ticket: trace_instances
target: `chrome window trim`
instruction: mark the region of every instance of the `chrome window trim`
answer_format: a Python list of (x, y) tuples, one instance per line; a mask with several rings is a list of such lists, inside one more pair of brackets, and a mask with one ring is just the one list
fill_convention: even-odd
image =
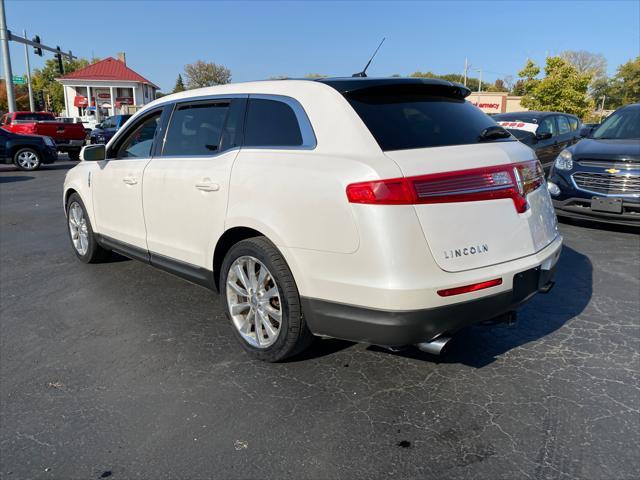
[(317, 140), (313, 128), (306, 112), (298, 100), (288, 96), (275, 94), (249, 94), (249, 101), (246, 108), (250, 108), (250, 99), (259, 99), (277, 101), (284, 103), (292, 109), (298, 122), (302, 138), (302, 145), (290, 146), (280, 146), (276, 145), (270, 146), (245, 146), (243, 137), (243, 149), (252, 150), (262, 150), (266, 149), (273, 150), (314, 150), (317, 145)]
[(171, 109), (165, 130), (161, 142), (162, 143), (159, 154), (153, 157), (155, 159), (205, 159), (217, 157), (227, 152), (240, 149), (241, 147), (237, 146), (229, 149), (214, 153), (211, 155), (164, 155), (164, 151), (166, 140), (173, 116), (176, 110), (180, 105), (204, 102), (210, 101), (219, 102), (226, 100), (240, 99), (244, 99), (248, 98), (248, 94), (230, 94), (226, 95), (218, 94), (216, 95), (209, 95), (185, 98), (168, 102), (166, 102), (165, 106), (169, 106)]

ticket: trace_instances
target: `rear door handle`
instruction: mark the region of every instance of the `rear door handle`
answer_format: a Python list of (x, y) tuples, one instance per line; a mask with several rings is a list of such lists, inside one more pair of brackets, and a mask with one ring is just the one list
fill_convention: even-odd
[(220, 189), (220, 185), (217, 183), (212, 182), (208, 181), (204, 181), (202, 182), (194, 184), (196, 188), (202, 191), (209, 192), (217, 191)]
[(123, 182), (128, 185), (134, 185), (138, 183), (137, 178), (136, 178), (132, 176), (127, 176), (122, 179)]

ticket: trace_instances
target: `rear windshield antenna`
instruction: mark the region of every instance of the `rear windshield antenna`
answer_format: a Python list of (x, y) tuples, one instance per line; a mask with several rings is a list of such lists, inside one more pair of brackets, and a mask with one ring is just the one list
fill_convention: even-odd
[(353, 74), (352, 77), (367, 77), (366, 72), (373, 59), (384, 42), (386, 38), (387, 37), (383, 37), (382, 41), (380, 43), (367, 63), (363, 70), (360, 72)]

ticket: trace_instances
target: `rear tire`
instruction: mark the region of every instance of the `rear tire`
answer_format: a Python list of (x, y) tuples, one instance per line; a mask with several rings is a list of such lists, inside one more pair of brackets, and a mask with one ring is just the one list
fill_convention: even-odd
[(68, 229), (72, 247), (78, 259), (84, 263), (99, 263), (108, 259), (111, 252), (99, 245), (94, 234), (84, 205), (80, 197), (77, 193), (73, 193), (68, 199), (66, 208), (67, 214)]
[(301, 352), (311, 344), (313, 337), (303, 318), (298, 291), (292, 274), (282, 255), (272, 243), (264, 237), (254, 237), (236, 243), (227, 253), (222, 265), (220, 277), (220, 297), (233, 331), (246, 352), (254, 358), (269, 362), (278, 362)]
[(19, 170), (26, 171), (34, 171), (40, 168), (41, 164), (41, 158), (40, 153), (36, 150), (32, 148), (22, 148), (17, 150), (13, 157), (14, 163)]

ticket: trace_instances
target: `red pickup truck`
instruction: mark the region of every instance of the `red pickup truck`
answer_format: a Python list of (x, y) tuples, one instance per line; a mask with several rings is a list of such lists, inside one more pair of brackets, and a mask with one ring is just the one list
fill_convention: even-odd
[(55, 141), (57, 150), (63, 152), (67, 152), (71, 160), (79, 160), (81, 148), (84, 146), (86, 134), (84, 127), (81, 123), (66, 123), (57, 121), (53, 114), (46, 112), (27, 112), (23, 111), (5, 114), (0, 121), (0, 126), (7, 130), (18, 134), (39, 135), (51, 137)]

